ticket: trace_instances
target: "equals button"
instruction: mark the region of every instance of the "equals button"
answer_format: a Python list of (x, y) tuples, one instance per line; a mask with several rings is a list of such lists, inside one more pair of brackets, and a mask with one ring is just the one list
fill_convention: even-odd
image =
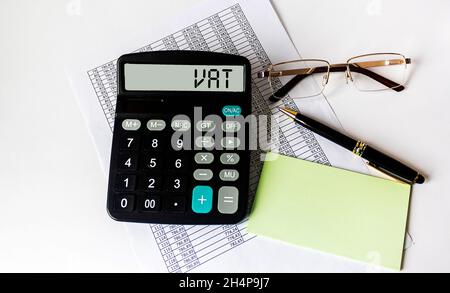
[(225, 214), (235, 214), (238, 209), (239, 190), (235, 187), (229, 186), (224, 186), (226, 187), (221, 187), (218, 192), (218, 209), (220, 213)]

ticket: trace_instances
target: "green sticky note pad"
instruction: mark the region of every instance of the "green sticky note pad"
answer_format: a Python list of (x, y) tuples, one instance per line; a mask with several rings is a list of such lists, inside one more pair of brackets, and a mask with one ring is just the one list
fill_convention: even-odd
[(398, 270), (401, 268), (410, 193), (410, 185), (335, 168), (268, 152), (262, 171), (253, 208), (249, 219), (248, 232), (265, 236), (294, 244)]

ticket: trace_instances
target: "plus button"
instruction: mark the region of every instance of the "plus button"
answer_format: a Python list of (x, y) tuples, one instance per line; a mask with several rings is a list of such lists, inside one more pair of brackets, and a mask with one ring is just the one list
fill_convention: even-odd
[(195, 186), (192, 193), (192, 210), (194, 213), (198, 213), (203, 214), (211, 212), (212, 208), (213, 196), (213, 191), (211, 187), (210, 186), (198, 185), (200, 186)]
[(208, 200), (205, 198), (204, 198), (203, 194), (198, 200), (202, 206), (204, 202)]

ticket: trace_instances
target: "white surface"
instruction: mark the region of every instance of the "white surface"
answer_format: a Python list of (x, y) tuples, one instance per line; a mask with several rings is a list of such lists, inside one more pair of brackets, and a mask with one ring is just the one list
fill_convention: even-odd
[[(183, 10), (197, 1), (161, 1), (150, 10), (139, 9), (145, 1), (98, 1), (89, 4), (85, 1), (9, 1), (0, 2), (0, 81), (0, 157), (2, 164), (0, 171), (1, 202), (0, 225), (0, 271), (141, 271), (140, 263), (134, 254), (123, 226), (110, 220), (105, 211), (106, 182), (84, 122), (64, 74), (65, 57), (78, 52), (63, 52), (62, 47), (77, 40), (77, 35), (112, 30), (120, 31), (120, 14), (135, 14), (135, 26), (148, 26), (150, 31), (157, 23), (164, 22), (163, 15)], [(351, 85), (346, 86), (341, 73), (333, 74), (327, 94), (347, 132), (385, 150), (422, 170), (429, 178), (427, 184), (414, 186), (409, 224), (409, 229), (415, 243), (406, 253), (404, 271), (450, 271), (450, 236), (448, 232), (450, 200), (450, 158), (443, 153), (450, 142), (450, 117), (447, 113), (449, 107), (450, 85), (447, 81), (446, 54), (450, 48), (450, 39), (443, 34), (450, 26), (448, 15), (450, 4), (446, 1), (310, 1), (274, 1), (273, 3), (303, 57), (316, 57), (338, 62), (365, 52), (396, 51), (413, 58), (414, 66), (410, 82), (405, 92), (359, 93)], [(98, 38), (98, 43), (86, 44), (94, 50), (103, 41)]]
[[(370, 266), (322, 254), (323, 263), (319, 263), (318, 252), (302, 254), (299, 248), (286, 245), (264, 237), (253, 238), (244, 230), (248, 222), (244, 221), (238, 225), (183, 226), (165, 227), (163, 231), (151, 233), (149, 225), (125, 224), (137, 256), (146, 271), (156, 272), (177, 271), (183, 272), (190, 271), (196, 272), (237, 271), (236, 266), (240, 272), (265, 271), (271, 272), (311, 270), (312, 265), (317, 271), (332, 270), (337, 265), (341, 271), (368, 271), (376, 260), (371, 252), (366, 259)], [(273, 62), (298, 59), (298, 53), (282, 25), (272, 6), (268, 0), (224, 0), (220, 1), (206, 1), (188, 11), (183, 12), (183, 17), (167, 16), (171, 21), (163, 26), (165, 31), (155, 29), (150, 46), (154, 50), (164, 49), (164, 45), (157, 40), (167, 38), (166, 31), (170, 34), (181, 31), (196, 23), (200, 28), (210, 50), (222, 52), (224, 46), (217, 45), (215, 38), (207, 34), (208, 30), (207, 19), (218, 13), (228, 29), (235, 24), (230, 15), (230, 7), (238, 3), (247, 20), (246, 24), (251, 26), (253, 33), (246, 37), (251, 43), (261, 45), (261, 49), (255, 48), (249, 49), (243, 38), (243, 31), (233, 33), (231, 39), (237, 50), (252, 61), (252, 75), (263, 69), (254, 58), (259, 54), (265, 54)], [(71, 51), (77, 51), (78, 59), (70, 58), (73, 65), (66, 70), (80, 105), (80, 110), (84, 114), (105, 170), (109, 170), (109, 163), (112, 135), (107, 117), (115, 117), (108, 106), (99, 106), (116, 103), (115, 91), (110, 92), (94, 89), (110, 87), (106, 76), (116, 74), (102, 68), (116, 65), (109, 63), (104, 56), (109, 52), (127, 53), (133, 41), (95, 48), (97, 54), (92, 54), (84, 44), (91, 43), (93, 39), (98, 38), (98, 34), (91, 35), (85, 34), (75, 43), (71, 44)], [(289, 131), (288, 142), (281, 142), (280, 149), (290, 147), (297, 157), (314, 159), (310, 152), (304, 151), (311, 145), (318, 142), (326, 157), (318, 160), (330, 162), (332, 165), (367, 173), (367, 168), (360, 159), (338, 146), (318, 137), (306, 140), (298, 133), (292, 134), (293, 123), (271, 105), (269, 109), (261, 109), (269, 106), (263, 99), (254, 96), (254, 103), (259, 107), (258, 113), (269, 111), (280, 116), (280, 130), (286, 135)], [(303, 112), (312, 114), (318, 119), (333, 125), (339, 124), (324, 96), (302, 101), (297, 105)], [(134, 49), (142, 46), (142, 39), (148, 39), (148, 31), (144, 28), (138, 28), (131, 23), (126, 22), (121, 29), (133, 29)], [(257, 80), (253, 89), (265, 96), (270, 94), (266, 80)], [(112, 31), (100, 34), (102, 39), (107, 44), (109, 39), (116, 40), (116, 34)], [(179, 36), (176, 42), (180, 49), (190, 48)], [(249, 180), (251, 186), (255, 179), (256, 171), (251, 166)], [(101, 76), (101, 81), (89, 79), (88, 75)], [(282, 102), (293, 103), (292, 99), (287, 98)], [(260, 261), (261, 255), (267, 256), (264, 262)], [(175, 230), (176, 236), (167, 230)], [(152, 224), (151, 230), (158, 228)], [(245, 245), (235, 245), (242, 241)], [(184, 254), (184, 258), (174, 256)], [(265, 23), (271, 23), (269, 29)], [(174, 237), (180, 238), (175, 242)], [(184, 245), (179, 247), (180, 241)], [(189, 250), (184, 246), (191, 246)]]

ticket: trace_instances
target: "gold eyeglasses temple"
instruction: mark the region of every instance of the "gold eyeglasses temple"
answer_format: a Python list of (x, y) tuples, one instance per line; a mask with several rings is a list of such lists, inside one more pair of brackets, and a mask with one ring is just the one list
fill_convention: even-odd
[(279, 71), (275, 71), (267, 70), (259, 72), (258, 71), (257, 77), (261, 78), (264, 77), (276, 77), (288, 75), (293, 75), (310, 74), (316, 69), (314, 66), (313, 68), (295, 69)]
[[(380, 60), (370, 61), (365, 61), (353, 63), (349, 63), (333, 64), (329, 66), (331, 68), (342, 67), (350, 65), (355, 66), (362, 68), (367, 68), (385, 66), (407, 64), (411, 64), (411, 58), (399, 59)], [(279, 71), (267, 70), (262, 71), (257, 73), (257, 77), (259, 78), (272, 77), (276, 77), (292, 75), (307, 75), (312, 73), (318, 68), (314, 67), (313, 68), (293, 69)]]
[(397, 65), (406, 64), (410, 64), (412, 59), (408, 58), (404, 58), (406, 59), (395, 59), (383, 60), (369, 61), (365, 61), (353, 63), (348, 63), (348, 65), (355, 65), (361, 68), (366, 68), (384, 66)]

